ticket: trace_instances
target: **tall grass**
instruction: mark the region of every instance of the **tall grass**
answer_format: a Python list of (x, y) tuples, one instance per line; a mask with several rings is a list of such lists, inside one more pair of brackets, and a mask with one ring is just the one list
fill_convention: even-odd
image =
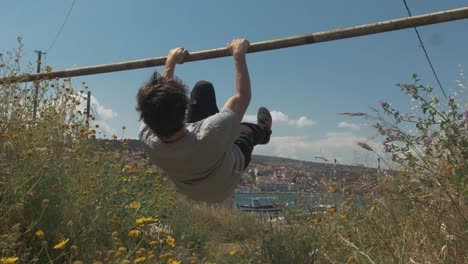
[[(188, 201), (177, 193), (164, 173), (143, 158), (130, 162), (128, 158), (134, 154), (128, 148), (125, 140), (115, 138), (104, 140), (98, 124), (77, 107), (86, 98), (86, 83), (75, 84), (72, 79), (44, 81), (26, 84), (0, 83), (0, 263), (270, 263), (468, 263), (467, 236), (467, 209), (465, 203), (467, 197), (468, 119), (464, 78), (458, 82), (457, 92), (448, 98), (438, 99), (430, 88), (420, 85), (415, 75), (415, 83), (397, 85), (408, 95), (417, 111), (410, 114), (401, 113), (389, 103), (381, 101), (381, 109), (375, 109), (371, 114), (355, 113), (350, 115), (364, 117), (374, 124), (390, 164), (400, 175), (388, 175), (375, 182), (368, 193), (352, 194), (324, 212), (316, 212), (304, 205), (295, 212), (286, 211), (284, 220), (266, 220), (234, 210), (230, 204), (210, 205)], [(16, 76), (32, 70), (31, 64), (23, 71), (21, 63), (22, 45), (18, 49), (0, 56), (0, 77)], [(33, 116), (34, 101), (37, 101), (37, 116)], [(368, 151), (375, 151), (368, 144), (361, 143)]]
[[(145, 235), (148, 231), (147, 224), (160, 222), (174, 206), (175, 192), (164, 177), (144, 159), (131, 163), (127, 162), (129, 152), (124, 141), (96, 139), (100, 127), (91, 119), (87, 120), (84, 112), (77, 107), (85, 98), (85, 83), (76, 88), (70, 79), (23, 84), (15, 83), (5, 83), (1, 85), (0, 96), (0, 201), (0, 255), (2, 262), (36, 262), (41, 263), (86, 261), (100, 261), (118, 263), (125, 260), (132, 261), (158, 257), (154, 254), (175, 251), (171, 245), (165, 242), (169, 234), (159, 238), (165, 243), (151, 242), (150, 237)], [(0, 66), (1, 77), (20, 75), (21, 42), (18, 50), (0, 56)], [(33, 116), (33, 101), (37, 101), (37, 116)], [(119, 144), (121, 148), (115, 149), (114, 144)]]

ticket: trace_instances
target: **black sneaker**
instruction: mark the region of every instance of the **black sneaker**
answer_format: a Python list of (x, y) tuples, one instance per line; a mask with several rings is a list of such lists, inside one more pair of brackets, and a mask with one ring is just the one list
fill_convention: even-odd
[(272, 118), (270, 113), (268, 109), (264, 107), (260, 107), (258, 110), (257, 115), (257, 123), (262, 123), (266, 125), (271, 128), (272, 124)]
[(270, 113), (268, 109), (264, 107), (260, 107), (258, 110), (257, 115), (257, 124), (263, 124), (267, 126), (268, 128), (267, 135), (265, 135), (265, 138), (263, 142), (259, 144), (266, 144), (270, 141), (270, 137), (272, 132), (271, 130), (272, 124), (272, 118)]

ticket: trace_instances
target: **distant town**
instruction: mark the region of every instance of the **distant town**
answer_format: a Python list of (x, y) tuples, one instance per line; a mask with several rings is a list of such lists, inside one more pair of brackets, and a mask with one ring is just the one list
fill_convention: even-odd
[(370, 168), (362, 166), (341, 165), (334, 162), (313, 162), (296, 160), (276, 157), (253, 155), (251, 163), (242, 175), (242, 182), (237, 191), (242, 193), (265, 192), (321, 192), (331, 190), (338, 192), (363, 192), (377, 183), (381, 177), (388, 175), (388, 171), (377, 168)]
[[(241, 193), (282, 192), (321, 192), (328, 191), (348, 193), (358, 193), (367, 191), (383, 178), (393, 173), (387, 170), (356, 165), (348, 165), (338, 164), (334, 161), (318, 162), (303, 161), (286, 158), (257, 155), (253, 155), (250, 164), (242, 174), (242, 180), (236, 192)], [(146, 156), (141, 147), (141, 143), (137, 140), (128, 140), (129, 151), (128, 159), (131, 161), (136, 161)]]

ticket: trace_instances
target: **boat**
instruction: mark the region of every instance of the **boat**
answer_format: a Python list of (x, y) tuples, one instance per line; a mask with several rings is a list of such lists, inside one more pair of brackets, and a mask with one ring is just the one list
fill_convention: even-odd
[(274, 198), (268, 197), (253, 197), (255, 198), (251, 198), (250, 204), (241, 205), (237, 204), (237, 208), (242, 211), (249, 212), (271, 213), (277, 212), (281, 212), (282, 210), (282, 206), (274, 201)]

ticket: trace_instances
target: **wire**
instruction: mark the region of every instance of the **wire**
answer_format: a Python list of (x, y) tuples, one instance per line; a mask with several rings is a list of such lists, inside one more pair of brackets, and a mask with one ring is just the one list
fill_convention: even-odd
[[(420, 43), (422, 49), (425, 54), (426, 60), (427, 60), (429, 65), (438, 84), (445, 97), (446, 99), (447, 97), (447, 96), (443, 87), (434, 68), (432, 63), (426, 50), (423, 42), (419, 33), (419, 32), (416, 27), (414, 27), (417, 37)], [(407, 3), (406, 0), (403, 0), (403, 2), (408, 13), (409, 17), (413, 16), (412, 15)]]
[(91, 103), (90, 106), (91, 106), (90, 109), (91, 107), (91, 112), (96, 122), (102, 121), (101, 120), (101, 119), (93, 103)]
[(65, 19), (56, 36), (52, 43), (47, 50), (48, 53), (52, 47), (53, 47), (61, 33), (70, 15), (77, 0), (74, 0), (71, 6)]

